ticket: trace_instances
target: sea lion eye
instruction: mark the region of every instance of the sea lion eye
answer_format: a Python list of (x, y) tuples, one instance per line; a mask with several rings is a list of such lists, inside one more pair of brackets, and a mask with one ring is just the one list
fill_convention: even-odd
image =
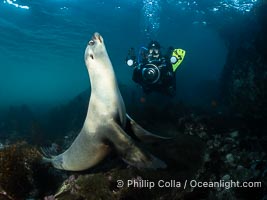
[(91, 59), (94, 59), (94, 56), (91, 54), (89, 55)]
[(94, 45), (96, 43), (92, 40), (90, 40), (89, 43), (90, 46)]

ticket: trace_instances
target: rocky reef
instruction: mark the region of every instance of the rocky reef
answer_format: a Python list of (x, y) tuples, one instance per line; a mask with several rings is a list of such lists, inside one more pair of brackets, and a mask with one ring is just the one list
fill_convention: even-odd
[(267, 35), (267, 17), (266, 13), (267, 5), (265, 1), (262, 1), (254, 10), (251, 15), (243, 18), (242, 25), (238, 31), (230, 34), (225, 31), (230, 29), (226, 26), (224, 30), (221, 30), (221, 33), (228, 44), (228, 49), (229, 51), (223, 74), (221, 81), (222, 93), (222, 98), (225, 104), (230, 107), (233, 112), (236, 112), (245, 117), (260, 120), (266, 119), (267, 107), (266, 89), (267, 83), (267, 72), (266, 68), (267, 64), (266, 46), (267, 40), (266, 33)]
[[(191, 114), (180, 119), (175, 131), (172, 132), (175, 139), (171, 141), (158, 143), (150, 146), (146, 146), (149, 151), (167, 163), (168, 168), (160, 170), (142, 170), (125, 165), (115, 153), (111, 155), (96, 167), (85, 172), (73, 173), (69, 173), (68, 176), (56, 192), (45, 198), (47, 199), (115, 199), (119, 200), (126, 199), (183, 199), (217, 199), (221, 200), (226, 199), (264, 199), (266, 194), (267, 176), (266, 172), (267, 168), (267, 157), (265, 148), (267, 141), (265, 137), (256, 137), (237, 119), (231, 118), (227, 116), (215, 115), (212, 116)], [(242, 187), (243, 183), (255, 184), (248, 188)], [(201, 184), (206, 183), (205, 187), (202, 185), (196, 186), (197, 182)], [(221, 184), (218, 186), (212, 184), (214, 184)]]
[[(133, 117), (149, 130), (156, 133), (173, 137), (175, 139), (149, 145), (140, 145), (167, 163), (167, 169), (153, 170), (136, 169), (125, 164), (114, 151), (101, 163), (93, 168), (82, 172), (66, 172), (55, 169), (41, 162), (39, 151), (33, 146), (25, 142), (15, 143), (11, 141), (7, 141), (6, 137), (0, 139), (0, 199), (67, 199), (116, 199), (120, 200), (127, 199), (197, 199), (240, 199), (245, 200), (266, 198), (267, 170), (267, 158), (266, 154), (267, 138), (265, 134), (255, 134), (259, 129), (252, 126), (243, 118), (228, 113), (214, 112), (210, 113), (188, 107), (180, 103), (162, 107), (156, 107), (150, 104), (142, 104), (142, 114)], [(74, 130), (68, 130), (57, 144), (48, 140), (42, 143), (48, 146), (56, 155), (68, 147), (77, 133), (74, 126)], [(249, 188), (229, 186), (232, 181), (241, 183), (260, 184)], [(196, 186), (197, 183), (211, 184), (216, 183), (224, 184), (216, 187), (211, 185), (204, 187)]]
[(34, 147), (30, 145), (25, 142), (18, 142), (11, 145), (3, 145), (0, 151), (0, 199), (25, 199), (31, 197), (35, 197), (43, 195), (45, 191), (49, 188), (54, 187), (53, 184), (56, 185), (54, 181), (54, 176), (50, 174), (48, 169), (41, 161), (41, 155), (38, 150)]

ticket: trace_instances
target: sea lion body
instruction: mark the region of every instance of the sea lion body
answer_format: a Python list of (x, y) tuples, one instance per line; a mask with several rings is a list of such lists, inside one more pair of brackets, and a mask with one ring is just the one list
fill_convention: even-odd
[(150, 154), (145, 152), (138, 147), (129, 135), (125, 133), (125, 129), (127, 120), (132, 124), (133, 130), (141, 140), (148, 138), (161, 138), (163, 137), (156, 136), (143, 129), (137, 124), (126, 114), (125, 107), (115, 76), (113, 68), (105, 47), (103, 38), (97, 33), (95, 33), (89, 42), (85, 51), (85, 61), (90, 78), (91, 86), (91, 94), (86, 118), (82, 129), (77, 137), (69, 148), (65, 152), (50, 159), (49, 160), (55, 168), (73, 171), (79, 171), (87, 169), (99, 163), (114, 147), (125, 162), (126, 162), (137, 167), (156, 168), (166, 167), (164, 163)]

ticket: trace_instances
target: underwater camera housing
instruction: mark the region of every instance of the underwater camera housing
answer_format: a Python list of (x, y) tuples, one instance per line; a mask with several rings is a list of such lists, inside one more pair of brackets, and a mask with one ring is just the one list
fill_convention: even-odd
[(158, 66), (154, 64), (150, 63), (148, 64), (146, 64), (140, 67), (141, 73), (142, 71), (141, 76), (142, 74), (141, 78), (142, 82), (146, 84), (154, 84), (158, 82), (161, 76), (161, 72)]
[(156, 62), (152, 62), (150, 63), (144, 63), (140, 64), (134, 68), (132, 77), (133, 81), (137, 83), (143, 87), (153, 89), (151, 88), (155, 88), (153, 90), (160, 86), (162, 83), (163, 69), (163, 65), (162, 63), (160, 64)]
[(148, 62), (147, 61), (147, 53), (148, 49), (144, 47), (141, 47), (138, 54), (137, 61), (135, 55), (133, 52), (135, 50), (132, 48), (129, 50), (128, 55), (126, 59), (126, 62), (128, 66), (134, 67), (133, 74), (133, 81), (143, 86), (149, 87), (153, 85), (158, 85), (161, 81), (162, 71), (161, 73), (163, 63), (158, 59), (152, 60)]

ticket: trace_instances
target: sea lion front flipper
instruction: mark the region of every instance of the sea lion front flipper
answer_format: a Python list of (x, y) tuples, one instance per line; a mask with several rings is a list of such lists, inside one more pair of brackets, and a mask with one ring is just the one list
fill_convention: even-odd
[(150, 168), (154, 169), (161, 168), (165, 168), (167, 167), (165, 163), (151, 154), (146, 152), (145, 151), (140, 149), (133, 141), (130, 136), (128, 136), (120, 126), (114, 121), (113, 122), (112, 120), (111, 125), (114, 131), (112, 133), (108, 139), (112, 143), (119, 154), (123, 160), (124, 161), (128, 164), (134, 166), (138, 168)]
[(158, 142), (162, 140), (169, 140), (174, 138), (169, 137), (165, 137), (157, 135), (154, 134), (146, 130), (138, 124), (127, 114), (126, 113), (127, 121), (127, 126), (129, 126), (128, 129), (130, 128), (130, 132), (131, 130), (133, 135), (143, 142), (149, 143)]

